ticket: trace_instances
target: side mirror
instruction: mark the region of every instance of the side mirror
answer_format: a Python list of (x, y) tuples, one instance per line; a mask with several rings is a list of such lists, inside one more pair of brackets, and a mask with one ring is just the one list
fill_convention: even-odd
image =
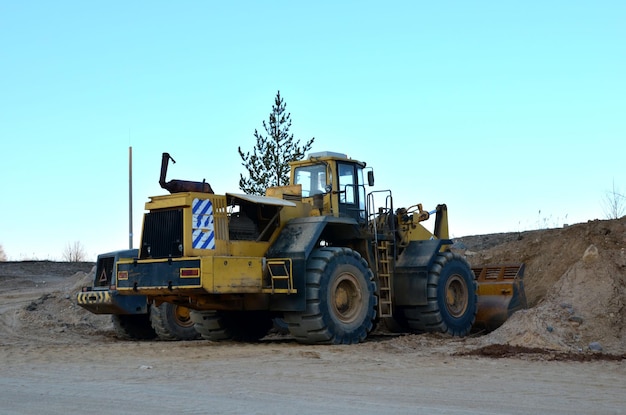
[(367, 173), (367, 177), (369, 187), (374, 186), (374, 175), (373, 170), (369, 170)]

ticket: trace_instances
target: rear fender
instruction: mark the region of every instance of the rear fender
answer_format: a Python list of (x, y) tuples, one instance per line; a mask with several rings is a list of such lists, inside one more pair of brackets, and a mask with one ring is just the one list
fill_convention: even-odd
[(394, 295), (394, 304), (398, 306), (422, 306), (428, 304), (427, 291), (427, 287), (428, 273), (438, 252), (439, 252), (442, 246), (451, 244), (451, 240), (441, 239), (433, 239), (429, 240), (411, 241), (397, 259), (394, 275), (393, 289)]
[(353, 240), (358, 237), (358, 226), (353, 218), (338, 218), (330, 216), (314, 216), (294, 219), (285, 225), (277, 239), (268, 251), (266, 255), (268, 259), (277, 258), (290, 258), (292, 262), (293, 285), (297, 292), (296, 294), (273, 294), (270, 301), (270, 308), (274, 311), (303, 311), (306, 307), (306, 263), (312, 251), (319, 246), (319, 242), (321, 237), (337, 238), (341, 237), (343, 242)]

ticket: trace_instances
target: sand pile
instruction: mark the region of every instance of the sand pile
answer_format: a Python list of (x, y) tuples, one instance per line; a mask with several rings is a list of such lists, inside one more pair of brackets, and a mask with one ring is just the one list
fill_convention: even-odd
[(615, 252), (600, 251), (592, 244), (585, 252), (584, 256), (569, 268), (549, 291), (545, 299), (533, 308), (517, 313), (501, 327), (481, 340), (483, 344), (508, 344), (516, 346), (535, 347), (561, 351), (583, 351), (590, 350), (616, 354), (626, 353), (626, 288), (626, 277), (624, 271), (626, 264), (626, 253), (622, 249), (616, 258)]
[(527, 264), (525, 281), (531, 307), (514, 315), (500, 328), (481, 339), (481, 344), (507, 344), (515, 346), (535, 347), (561, 351), (601, 351), (612, 354), (626, 354), (626, 218), (613, 221), (596, 221), (560, 229), (537, 231), (522, 234), (514, 241), (494, 246), (481, 252), (468, 251), (470, 260), (475, 263), (516, 262), (517, 257)]
[[(62, 276), (64, 272), (59, 264), (52, 274), (39, 274), (33, 271), (34, 263), (30, 264), (20, 264), (20, 271), (24, 273), (22, 277), (0, 276), (0, 329), (3, 345), (18, 342), (27, 342), (34, 339), (38, 342), (64, 344), (68, 342), (76, 343), (89, 341), (95, 335), (109, 335), (113, 330), (110, 315), (98, 315), (91, 313), (76, 304), (76, 295), (83, 286), (91, 286), (93, 279), (94, 271), (88, 272), (80, 271)], [(72, 266), (66, 266), (66, 271), (72, 271)]]

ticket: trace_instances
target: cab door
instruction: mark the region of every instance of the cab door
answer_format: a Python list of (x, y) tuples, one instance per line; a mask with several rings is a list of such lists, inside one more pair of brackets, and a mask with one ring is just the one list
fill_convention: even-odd
[(338, 174), (339, 200), (339, 215), (345, 217), (352, 217), (360, 223), (365, 223), (367, 218), (366, 209), (366, 199), (362, 167), (353, 163), (338, 162), (337, 166)]

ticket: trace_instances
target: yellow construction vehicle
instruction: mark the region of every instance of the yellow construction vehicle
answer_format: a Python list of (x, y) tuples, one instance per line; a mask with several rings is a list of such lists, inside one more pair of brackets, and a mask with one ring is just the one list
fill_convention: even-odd
[[(362, 342), (379, 322), (386, 321), (395, 327), (411, 332), (438, 332), (458, 336), (467, 335), (475, 326), (482, 300), (486, 305), (480, 321), (492, 328), (525, 303), (520, 271), (512, 279), (478, 280), (468, 262), (460, 255), (451, 251), (446, 204), (440, 204), (430, 213), (419, 204), (406, 208), (394, 209), (392, 191), (367, 191), (374, 183), (374, 172), (363, 163), (338, 153), (321, 152), (291, 163), (290, 185), (268, 188), (265, 196), (233, 193), (217, 195), (206, 182), (164, 181), (170, 156), (163, 152), (160, 183), (170, 194), (151, 197), (146, 204), (139, 254), (134, 258), (120, 258), (116, 264), (117, 293), (122, 296), (145, 296), (152, 305), (175, 304), (189, 308), (197, 331), (207, 340), (258, 340), (267, 334), (274, 319), (280, 318), (298, 342), (310, 344), (348, 344)], [(422, 225), (432, 216), (435, 220), (432, 233)]]
[(149, 303), (146, 296), (139, 295), (133, 296), (120, 296), (116, 288), (116, 262), (122, 258), (138, 258), (138, 249), (128, 249), (98, 254), (92, 285), (84, 287), (77, 295), (77, 304), (87, 310), (95, 314), (106, 314), (110, 315), (116, 335), (122, 339), (143, 340), (158, 338), (162, 340), (193, 340), (199, 337), (190, 318), (190, 310), (182, 305), (167, 303), (157, 305)]

